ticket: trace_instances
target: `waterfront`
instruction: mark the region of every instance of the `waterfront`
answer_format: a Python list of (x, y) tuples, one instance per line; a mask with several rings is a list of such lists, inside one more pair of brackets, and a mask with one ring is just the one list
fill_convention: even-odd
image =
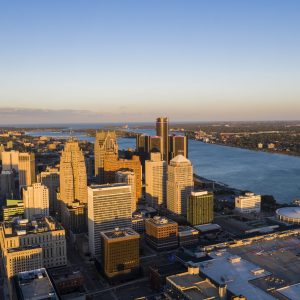
[[(257, 193), (273, 195), (279, 203), (289, 203), (296, 198), (300, 198), (300, 158), (291, 156), (254, 151), (212, 144), (207, 144), (193, 140), (189, 140), (189, 157), (193, 164), (195, 173), (206, 178), (221, 182), (233, 187), (244, 190), (249, 190)], [(131, 138), (118, 138), (119, 149), (135, 148), (135, 139)], [(69, 133), (58, 133), (39, 131), (28, 133), (35, 136), (41, 135), (59, 137), (62, 135), (68, 137)], [(93, 142), (94, 138), (76, 132), (72, 134), (80, 140), (86, 140)], [(141, 130), (148, 134), (153, 134), (154, 130), (145, 130)]]

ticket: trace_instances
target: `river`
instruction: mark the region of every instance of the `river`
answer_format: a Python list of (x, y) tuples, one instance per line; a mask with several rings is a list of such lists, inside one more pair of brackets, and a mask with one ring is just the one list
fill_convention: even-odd
[[(286, 155), (261, 152), (212, 144), (207, 144), (193, 140), (189, 140), (189, 158), (193, 164), (195, 173), (206, 178), (221, 182), (233, 187), (244, 190), (249, 190), (256, 193), (273, 195), (278, 202), (283, 203), (289, 203), (296, 198), (300, 199), (300, 157), (295, 157)], [(129, 138), (118, 138), (119, 149), (135, 148), (135, 139)], [(67, 137), (69, 133), (57, 133), (41, 131), (27, 132), (32, 136), (44, 136), (59, 137), (63, 136)], [(94, 138), (76, 132), (72, 134), (80, 140), (87, 140), (93, 142)], [(135, 131), (153, 134), (154, 130), (145, 130), (135, 130)]]

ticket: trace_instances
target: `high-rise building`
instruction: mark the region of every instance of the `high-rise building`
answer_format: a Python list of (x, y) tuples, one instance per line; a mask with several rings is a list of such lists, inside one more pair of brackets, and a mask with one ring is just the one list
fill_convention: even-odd
[(88, 187), (88, 222), (89, 246), (91, 254), (99, 260), (101, 259), (101, 245), (100, 232), (113, 229), (117, 227), (122, 228), (131, 227), (131, 217), (132, 219), (131, 207), (132, 195), (130, 186), (125, 184), (106, 184), (102, 185), (97, 185)]
[(247, 192), (249, 193), (244, 193), (246, 194), (235, 198), (235, 210), (240, 213), (260, 213), (261, 207), (261, 196), (253, 193)]
[(2, 171), (10, 171), (14, 170), (17, 172), (18, 172), (19, 158), (19, 152), (17, 151), (3, 151), (2, 154)]
[(50, 168), (45, 171), (40, 173), (38, 176), (38, 181), (48, 188), (49, 194), (49, 212), (54, 215), (57, 210), (59, 209), (57, 199), (57, 191), (59, 187), (60, 183), (60, 179), (59, 170), (55, 168)]
[(106, 183), (113, 183), (115, 182), (116, 172), (122, 169), (128, 169), (133, 171), (135, 175), (136, 197), (138, 199), (140, 199), (142, 195), (142, 168), (139, 156), (134, 155), (133, 154), (132, 159), (114, 159), (107, 157), (105, 157), (104, 164), (104, 169), (105, 173), (104, 177)]
[(23, 190), (23, 198), (25, 210), (25, 217), (30, 220), (32, 220), (35, 215), (49, 216), (49, 192), (48, 188), (40, 183), (34, 183), (33, 185), (24, 187)]
[(206, 191), (200, 191), (198, 192), (192, 192), (187, 201), (187, 221), (192, 225), (198, 225), (210, 223), (213, 221), (213, 215), (214, 199), (214, 194)]
[(148, 153), (149, 153), (150, 145), (150, 136), (148, 135), (142, 134), (138, 134), (136, 138), (136, 148), (139, 153), (139, 154)]
[(167, 191), (167, 208), (172, 212), (179, 215), (186, 215), (187, 209), (187, 199), (190, 195), (193, 190), (194, 185), (193, 176), (193, 168), (191, 163), (188, 159), (181, 155), (178, 155), (170, 161), (168, 168)]
[(103, 131), (97, 131), (96, 134), (96, 138), (94, 146), (95, 166), (95, 175), (97, 178), (99, 183), (105, 183), (104, 178), (104, 161), (105, 157), (113, 159), (117, 159), (118, 157), (118, 147), (116, 134), (115, 132)]
[(15, 179), (14, 172), (12, 171), (2, 171), (2, 173), (0, 175), (0, 197), (1, 199), (14, 198), (15, 195), (16, 197)]
[(77, 141), (73, 140), (66, 142), (64, 149), (62, 152), (60, 160), (60, 200), (67, 205), (72, 205), (73, 201), (78, 201), (82, 203), (87, 203), (87, 180), (85, 160), (84, 155)]
[(2, 163), (2, 152), (6, 151), (5, 150), (5, 148), (3, 144), (0, 144), (0, 160)]
[(145, 186), (146, 197), (147, 203), (153, 207), (157, 207), (161, 205), (166, 205), (166, 192), (167, 170), (167, 162), (162, 160), (160, 153), (151, 153), (150, 159), (145, 162)]
[(132, 199), (132, 207), (131, 209), (132, 213), (136, 211), (136, 206), (138, 200), (136, 196), (135, 173), (134, 175), (134, 172), (127, 169), (122, 169), (124, 170), (117, 171), (116, 174), (116, 182), (119, 183), (124, 183), (130, 186), (131, 187)]
[(164, 217), (156, 216), (155, 217), (146, 219), (145, 221), (146, 239), (147, 243), (159, 251), (164, 250), (175, 248), (178, 246), (178, 224), (171, 220)]
[(169, 143), (168, 137), (169, 127), (168, 122), (168, 118), (166, 117), (160, 117), (156, 119), (156, 135), (162, 137), (163, 143), (163, 150), (162, 152), (163, 156), (163, 160), (168, 161), (169, 147), (168, 143)]
[(140, 235), (130, 228), (115, 228), (114, 230), (101, 231), (102, 245), (102, 265), (105, 273), (108, 278), (111, 278), (117, 276), (130, 274), (139, 268), (139, 243)]
[(35, 154), (33, 153), (19, 153), (19, 163), (18, 167), (19, 173), (19, 185), (20, 187), (29, 186), (36, 182), (35, 163)]
[(155, 152), (159, 152), (161, 154), (162, 160), (164, 157), (164, 149), (163, 138), (160, 136), (150, 136), (149, 151), (149, 153)]
[(172, 135), (170, 136), (169, 137), (169, 159), (172, 159), (178, 155), (182, 155), (187, 158), (188, 156), (188, 140), (187, 136), (180, 136)]
[[(22, 220), (16, 220), (8, 222), (4, 222), (0, 224), (0, 243), (3, 256), (6, 256), (9, 251), (22, 251), (24, 247), (31, 246), (35, 247), (37, 246), (42, 248), (43, 253), (42, 257), (43, 261), (43, 266), (49, 268), (62, 266), (67, 264), (67, 256), (66, 247), (65, 230), (56, 220), (51, 217), (43, 217), (41, 218), (36, 218), (30, 222), (26, 219)], [(15, 263), (22, 264), (24, 260), (20, 259)]]

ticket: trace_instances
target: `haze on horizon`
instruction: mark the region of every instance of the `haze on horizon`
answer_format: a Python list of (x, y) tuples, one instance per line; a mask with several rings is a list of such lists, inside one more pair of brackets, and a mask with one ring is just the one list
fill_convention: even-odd
[(0, 9), (0, 124), (99, 122), (149, 122), (159, 115), (168, 115), (171, 121), (272, 120), (299, 120), (300, 104), (300, 20), (299, 16), (300, 2), (296, 0), (210, 1), (191, 0), (185, 1), (164, 0), (138, 1), (104, 1), (100, 0), (80, 1), (36, 1), (1, 1)]

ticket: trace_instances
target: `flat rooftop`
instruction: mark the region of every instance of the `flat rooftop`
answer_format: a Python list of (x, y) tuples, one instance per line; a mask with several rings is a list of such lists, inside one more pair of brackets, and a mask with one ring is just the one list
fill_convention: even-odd
[(88, 186), (88, 189), (95, 190), (100, 190), (107, 189), (118, 188), (128, 186), (126, 183), (111, 183), (113, 184), (107, 183), (109, 184), (102, 184), (96, 185), (98, 184)]
[(30, 246), (25, 246), (21, 247), (11, 248), (7, 249), (8, 254), (9, 253), (12, 253), (22, 251), (37, 249), (41, 249), (41, 247), (40, 246), (28, 245)]
[(279, 289), (276, 291), (291, 300), (297, 300), (299, 299), (300, 291), (300, 283), (296, 284)]
[(6, 221), (2, 223), (3, 229), (4, 229), (5, 237), (8, 238), (14, 236), (18, 236), (30, 234), (35, 234), (45, 232), (58, 230), (62, 230), (64, 229), (53, 217), (49, 216), (45, 217), (36, 217), (34, 220), (30, 221), (27, 219), (22, 219), (11, 221)]
[(115, 239), (133, 237), (140, 237), (140, 235), (132, 229), (130, 228), (120, 228), (122, 229), (117, 228), (113, 230), (102, 231), (101, 234), (103, 236), (107, 239)]
[(17, 286), (19, 290), (22, 295), (24, 300), (38, 300), (42, 299), (57, 300), (59, 299), (49, 278), (47, 272), (45, 268), (38, 269), (19, 273), (16, 277), (17, 281)]
[(202, 274), (220, 285), (226, 284), (229, 291), (236, 295), (243, 295), (249, 300), (274, 300), (275, 298), (251, 283), (252, 280), (270, 275), (271, 273), (248, 261), (236, 255), (233, 255), (226, 251), (217, 251), (210, 254), (213, 259), (211, 260), (199, 263), (200, 271)]
[(157, 226), (163, 226), (171, 224), (175, 225), (176, 224), (178, 223), (174, 221), (165, 217), (157, 216), (155, 216), (155, 217), (147, 219), (144, 221), (149, 222), (155, 224)]

